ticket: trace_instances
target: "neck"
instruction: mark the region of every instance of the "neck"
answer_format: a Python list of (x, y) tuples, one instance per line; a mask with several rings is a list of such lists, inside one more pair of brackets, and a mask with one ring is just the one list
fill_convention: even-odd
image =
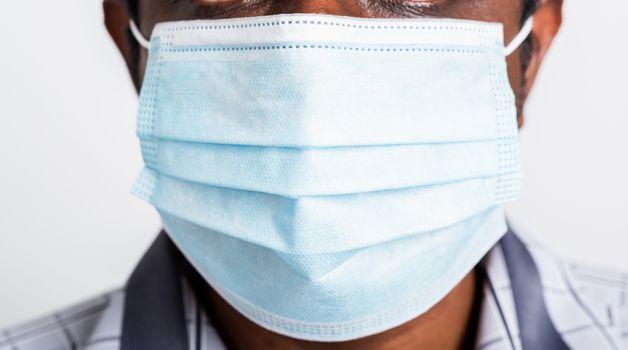
[(355, 349), (366, 350), (376, 349), (381, 350), (393, 349), (397, 350), (412, 349), (473, 349), (481, 300), (481, 273), (474, 270), (465, 277), (446, 297), (424, 314), (400, 326), (382, 333), (353, 341), (333, 343), (310, 342), (286, 337), (267, 330), (250, 321), (235, 310), (216, 293), (192, 268), (188, 267), (188, 276), (195, 286), (199, 301), (204, 305), (212, 322), (228, 349), (256, 349), (260, 350), (271, 349), (302, 350), (351, 350)]

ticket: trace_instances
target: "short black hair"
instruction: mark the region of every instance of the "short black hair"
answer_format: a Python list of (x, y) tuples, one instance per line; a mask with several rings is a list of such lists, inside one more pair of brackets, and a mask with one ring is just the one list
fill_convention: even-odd
[(138, 17), (138, 11), (137, 0), (126, 0), (127, 7), (131, 18), (137, 21)]
[[(522, 24), (535, 12), (539, 4), (539, 0), (523, 0), (522, 9), (522, 19), (521, 17)], [(129, 0), (134, 2), (137, 0)]]

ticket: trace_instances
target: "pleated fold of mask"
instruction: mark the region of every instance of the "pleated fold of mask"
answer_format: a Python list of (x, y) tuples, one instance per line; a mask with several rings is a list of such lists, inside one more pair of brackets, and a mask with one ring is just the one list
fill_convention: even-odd
[(387, 330), (422, 314), (446, 295), (473, 267), (507, 229), (500, 204), (517, 198), (521, 186), (515, 101), (507, 76), (502, 29), (499, 24), (457, 20), (392, 19), (362, 19), (323, 15), (294, 14), (222, 20), (158, 23), (150, 40), (149, 59), (140, 99), (137, 125), (145, 166), (132, 191), (156, 207), (170, 236), (212, 287), (245, 316), (266, 329), (296, 338), (321, 341), (347, 341)]
[[(497, 205), (495, 199), (489, 195), (497, 190), (497, 178), (480, 178), (440, 185), (343, 195), (290, 198), (258, 192), (245, 191), (204, 185), (181, 180), (146, 169), (137, 181), (134, 193), (152, 204), (159, 210), (212, 230), (281, 252), (303, 254), (331, 253), (358, 248), (444, 228), (454, 223), (461, 222)], [(511, 186), (516, 187), (519, 179), (514, 177)]]

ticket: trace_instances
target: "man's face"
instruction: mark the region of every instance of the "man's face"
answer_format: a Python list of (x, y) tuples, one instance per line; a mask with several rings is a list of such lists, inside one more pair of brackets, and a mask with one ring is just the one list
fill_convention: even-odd
[[(506, 44), (514, 37), (521, 28), (524, 5), (524, 0), (136, 0), (138, 15), (136, 20), (141, 31), (147, 38), (157, 23), (169, 21), (228, 18), (269, 15), (285, 13), (320, 13), (345, 16), (372, 18), (419, 18), (426, 17), (463, 19), (502, 23), (504, 27)], [(520, 125), (523, 121), (521, 114), (523, 104), (545, 53), (560, 25), (560, 11), (562, 0), (541, 0), (537, 16), (533, 39), (533, 49), (530, 56), (522, 57), (521, 49), (507, 58), (509, 78), (517, 99)], [(141, 85), (148, 56), (147, 50), (138, 50), (137, 43), (129, 42), (129, 35), (120, 35), (126, 28), (116, 28), (124, 25), (126, 19), (114, 18), (129, 16), (122, 2), (129, 0), (105, 0), (105, 11), (107, 26), (112, 36), (125, 57), (137, 86)]]

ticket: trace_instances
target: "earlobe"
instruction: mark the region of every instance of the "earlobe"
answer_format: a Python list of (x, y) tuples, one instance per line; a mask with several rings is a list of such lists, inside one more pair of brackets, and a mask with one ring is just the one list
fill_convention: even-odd
[(531, 34), (531, 45), (529, 58), (524, 75), (524, 80), (525, 84), (522, 90), (520, 104), (518, 109), (519, 113), (517, 118), (519, 129), (523, 126), (525, 117), (523, 115), (524, 110), (523, 105), (531, 91), (543, 61), (548, 51), (562, 24), (562, 8), (563, 0), (539, 0), (540, 2), (534, 14), (534, 22)]
[(138, 45), (130, 39), (129, 19), (130, 17), (126, 5), (120, 0), (103, 0), (103, 7), (105, 25), (109, 34), (123, 57), (132, 79), (137, 89), (138, 86), (138, 81), (135, 73), (137, 70), (135, 66), (137, 61), (134, 56), (137, 52), (136, 46)]
[(532, 46), (530, 60), (525, 73), (525, 96), (527, 97), (532, 88), (543, 61), (548, 51), (562, 24), (562, 0), (542, 0), (534, 15), (534, 25), (532, 31)]

